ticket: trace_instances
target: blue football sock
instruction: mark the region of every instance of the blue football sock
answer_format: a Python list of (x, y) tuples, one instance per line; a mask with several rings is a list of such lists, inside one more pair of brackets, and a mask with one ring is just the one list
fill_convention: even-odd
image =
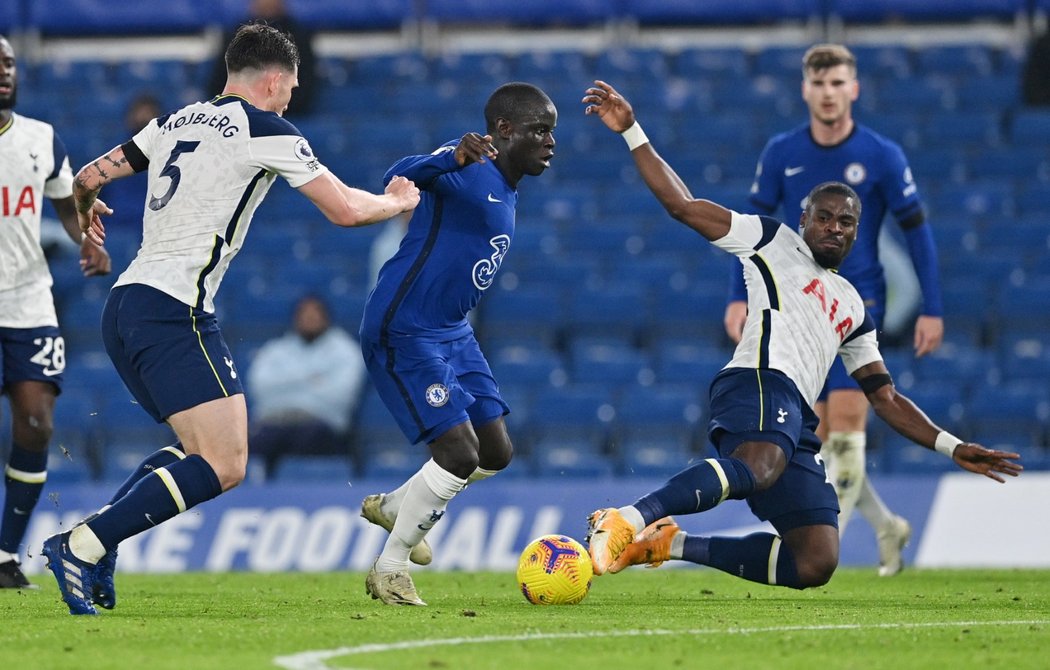
[(26, 531), (32, 511), (40, 497), (46, 478), (47, 451), (30, 451), (13, 444), (5, 473), (5, 484), (6, 492), (0, 529), (0, 550), (17, 555)]
[(719, 458), (700, 461), (673, 476), (663, 487), (640, 498), (634, 505), (641, 513), (646, 525), (665, 516), (696, 513), (711, 509), (726, 499), (744, 499), (754, 491), (755, 479), (747, 465), (741, 460), (734, 458)]
[(159, 524), (199, 504), (219, 495), (222, 491), (219, 480), (211, 466), (201, 456), (193, 454), (169, 466), (160, 468), (142, 478), (122, 497), (110, 507), (86, 524), (107, 550), (113, 549), (123, 540)]
[(149, 455), (129, 476), (109, 501), (109, 505), (114, 504), (124, 496), (140, 479), (158, 469), (173, 464), (187, 457), (180, 441), (165, 447)]
[[(799, 589), (804, 588), (799, 582), (795, 561), (790, 549), (776, 535), (769, 533), (756, 533), (740, 538), (686, 536), (681, 559), (695, 563), (710, 566), (750, 581)], [(775, 565), (771, 574), (771, 564), (775, 553)]]

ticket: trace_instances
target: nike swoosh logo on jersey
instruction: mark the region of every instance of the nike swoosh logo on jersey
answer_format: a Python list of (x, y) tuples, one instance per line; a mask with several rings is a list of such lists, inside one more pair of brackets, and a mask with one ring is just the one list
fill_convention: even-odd
[(43, 369), (42, 371), (45, 376), (54, 376), (62, 374), (63, 370), (57, 369)]
[(789, 177), (797, 175), (805, 170), (805, 166), (798, 166), (796, 167), (791, 167), (785, 168), (784, 172), (784, 176)]
[(494, 197), (494, 196), (491, 192), (487, 197), (487, 201), (494, 203), (501, 203), (502, 201)]

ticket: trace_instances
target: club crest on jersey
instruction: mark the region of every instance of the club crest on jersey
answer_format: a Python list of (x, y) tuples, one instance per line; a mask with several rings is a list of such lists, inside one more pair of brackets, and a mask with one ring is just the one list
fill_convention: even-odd
[(426, 390), (425, 395), (427, 403), (433, 407), (442, 407), (449, 401), (449, 392), (446, 386), (440, 383), (436, 383), (429, 386)]
[(862, 164), (854, 162), (856, 163), (851, 163), (844, 169), (844, 178), (847, 183), (851, 185), (856, 185), (862, 183), (866, 177), (866, 169)]
[(490, 257), (479, 260), (473, 267), (472, 276), (473, 283), (478, 289), (483, 291), (490, 287), (501, 264), (503, 258), (509, 249), (510, 243), (510, 237), (504, 233), (490, 239), (489, 244), (495, 250)]

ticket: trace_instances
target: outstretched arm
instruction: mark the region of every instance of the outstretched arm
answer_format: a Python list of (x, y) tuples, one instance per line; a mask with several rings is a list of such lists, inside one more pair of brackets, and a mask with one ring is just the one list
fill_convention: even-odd
[(949, 455), (959, 467), (1004, 483), (1002, 475), (1017, 476), (1023, 470), (1022, 466), (1011, 461), (1021, 458), (1017, 453), (986, 449), (978, 444), (965, 442), (938, 427), (910, 400), (896, 390), (882, 361), (878, 361), (861, 367), (852, 374), (864, 391), (876, 414), (902, 435), (927, 448)]
[(709, 240), (716, 240), (725, 236), (729, 231), (731, 223), (731, 211), (708, 200), (694, 199), (685, 184), (674, 171), (659, 155), (645, 136), (637, 122), (632, 108), (628, 101), (606, 82), (597, 80), (594, 86), (587, 89), (582, 101), (586, 104), (585, 113), (597, 115), (608, 128), (623, 135), (629, 146), (637, 167), (647, 185), (661, 204), (673, 218), (692, 228)]
[(380, 195), (347, 186), (329, 171), (297, 188), (301, 193), (311, 200), (326, 217), (334, 224), (346, 227), (364, 226), (389, 219), (400, 213), (414, 209), (419, 201), (419, 191), (412, 182), (401, 176), (394, 177), (387, 185), (384, 193)]

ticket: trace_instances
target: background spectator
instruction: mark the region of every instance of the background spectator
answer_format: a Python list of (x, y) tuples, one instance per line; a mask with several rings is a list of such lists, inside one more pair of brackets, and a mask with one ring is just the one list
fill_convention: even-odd
[(320, 298), (309, 295), (300, 299), (295, 307), (292, 332), (263, 344), (252, 362), (247, 379), (252, 405), (249, 439), (250, 453), (262, 459), (268, 475), (272, 474), (279, 460), (287, 454), (347, 454), (348, 436), (353, 413), (361, 396), (365, 380), (365, 368), (357, 341), (343, 329), (332, 325), (328, 308)]

